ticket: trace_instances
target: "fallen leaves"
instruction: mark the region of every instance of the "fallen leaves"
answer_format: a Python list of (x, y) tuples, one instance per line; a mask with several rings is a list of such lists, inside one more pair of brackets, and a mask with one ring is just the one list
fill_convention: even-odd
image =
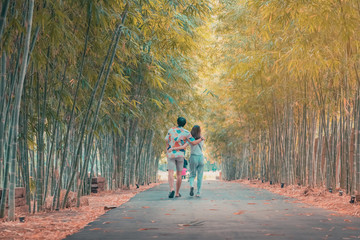
[(133, 217), (123, 217), (123, 219), (133, 219)]
[(357, 231), (360, 230), (360, 228), (354, 227), (346, 227), (342, 229), (345, 230), (353, 230)]
[(141, 228), (136, 231), (143, 231), (152, 230), (156, 230), (159, 228)]
[(192, 221), (188, 223), (182, 224), (178, 224), (179, 227), (186, 227), (199, 226), (204, 225), (202, 224), (206, 221), (194, 220), (196, 221)]
[(245, 213), (245, 211), (241, 210), (237, 212), (232, 213), (235, 215), (241, 215)]
[(299, 213), (298, 215), (312, 216), (314, 214), (312, 213)]
[[(138, 189), (107, 191), (100, 194), (93, 194), (89, 196), (85, 196), (89, 202), (89, 206), (82, 206), (79, 208), (70, 208), (58, 211), (30, 214), (17, 210), (17, 216), (26, 216), (26, 223), (14, 222), (0, 222), (0, 239), (49, 239), (53, 240), (62, 239), (78, 231), (86, 226), (90, 222), (94, 221), (96, 218), (105, 213), (104, 206), (119, 206), (126, 202), (138, 193), (157, 185), (159, 184), (152, 184), (148, 186), (142, 186)], [(99, 228), (92, 228), (91, 230), (95, 231), (104, 230)], [(104, 224), (108, 224), (111, 222), (104, 222)]]
[(289, 202), (294, 203), (306, 203), (311, 205), (329, 210), (336, 211), (337, 214), (334, 213), (329, 215), (335, 216), (339, 216), (339, 214), (343, 214), (360, 217), (360, 204), (349, 204), (350, 196), (344, 193), (341, 197), (337, 192), (331, 193), (325, 188), (311, 188), (302, 186), (294, 185), (287, 185), (283, 188), (281, 188), (280, 184), (274, 184), (270, 186), (268, 182), (262, 183), (261, 181), (255, 180), (250, 181), (248, 180), (236, 180), (233, 182), (239, 182), (253, 188), (264, 189), (271, 191), (271, 192), (291, 198)]

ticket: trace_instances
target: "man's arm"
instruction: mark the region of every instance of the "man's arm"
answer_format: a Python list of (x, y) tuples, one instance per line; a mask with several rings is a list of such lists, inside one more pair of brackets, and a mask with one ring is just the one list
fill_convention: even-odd
[(196, 140), (195, 141), (195, 137), (194, 139), (190, 133), (187, 137), (188, 142), (193, 145), (197, 145), (198, 144), (202, 141), (206, 139), (202, 137)]
[(169, 151), (176, 150), (181, 150), (186, 149), (187, 145), (188, 147), (189, 145), (190, 144), (186, 143), (185, 144), (179, 147), (173, 147), (169, 149)]

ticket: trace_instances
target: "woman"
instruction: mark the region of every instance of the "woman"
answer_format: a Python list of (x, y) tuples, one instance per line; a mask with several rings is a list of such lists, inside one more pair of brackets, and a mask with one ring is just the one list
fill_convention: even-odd
[[(196, 140), (200, 139), (200, 137), (203, 141), (196, 145), (190, 145), (191, 147), (191, 155), (189, 160), (190, 166), (190, 179), (189, 177), (190, 185), (190, 196), (194, 196), (194, 180), (197, 175), (197, 192), (196, 197), (200, 197), (200, 193), (201, 189), (203, 175), (204, 161), (203, 152), (203, 148), (205, 137), (204, 139), (201, 135), (201, 130), (200, 126), (196, 125), (192, 128), (191, 133), (192, 137)], [(180, 147), (176, 147), (169, 149), (169, 151), (176, 150), (181, 150), (186, 148), (189, 144), (187, 143)]]

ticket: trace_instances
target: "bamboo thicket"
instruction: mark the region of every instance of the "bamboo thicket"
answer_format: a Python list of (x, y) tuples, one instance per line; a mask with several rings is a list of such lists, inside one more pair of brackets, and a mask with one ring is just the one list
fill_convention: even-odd
[(163, 138), (170, 123), (179, 115), (192, 115), (197, 104), (188, 99), (197, 97), (197, 93), (190, 85), (197, 81), (197, 76), (190, 70), (194, 65), (190, 64), (193, 51), (202, 37), (196, 30), (202, 25), (210, 9), (208, 1), (123, 1), (55, 0), (41, 1), (27, 0), (21, 1), (7, 0), (1, 2), (0, 31), (1, 81), (0, 86), (0, 188), (4, 189), (1, 196), (0, 217), (5, 217), (8, 202), (8, 218), (14, 221), (14, 187), (25, 187), (26, 199), (30, 212), (41, 211), (49, 207), (53, 209), (62, 208), (67, 204), (64, 200), (70, 192), (76, 192), (78, 207), (80, 203), (80, 197), (91, 193), (91, 177), (105, 176), (108, 189), (113, 189), (155, 182), (158, 162), (164, 150)]
[(313, 1), (309, 2), (289, 1), (251, 1), (223, 2), (217, 6), (218, 17), (214, 22), (214, 41), (208, 47), (214, 49), (209, 51), (213, 63), (212, 70), (217, 74), (212, 76), (214, 92), (218, 97), (209, 103), (212, 110), (208, 115), (210, 133), (214, 156), (222, 162), (224, 178), (230, 180), (240, 178), (261, 179), (276, 183), (297, 184), (345, 189), (349, 193), (360, 193), (360, 150), (359, 146), (360, 126), (359, 35), (360, 6), (357, 1)]

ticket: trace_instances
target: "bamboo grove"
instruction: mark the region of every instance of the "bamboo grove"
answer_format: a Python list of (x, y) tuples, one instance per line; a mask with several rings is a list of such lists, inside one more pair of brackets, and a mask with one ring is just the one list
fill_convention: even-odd
[(166, 129), (180, 114), (190, 119), (194, 112), (198, 95), (191, 86), (198, 80), (194, 73), (196, 66), (192, 60), (192, 52), (199, 44), (201, 37), (197, 31), (211, 10), (208, 2), (199, 0), (149, 1), (133, 0), (22, 0), (5, 0), (1, 2), (0, 33), (1, 76), (0, 91), (0, 188), (7, 189), (9, 194), (2, 190), (0, 217), (7, 215), (11, 221), (15, 218), (14, 187), (25, 187), (29, 212), (44, 211), (48, 197), (52, 199), (50, 205), (51, 209), (63, 208), (69, 191), (76, 192), (79, 205), (81, 195), (90, 194), (91, 177), (100, 175), (106, 178), (108, 189), (114, 189), (139, 184), (145, 184), (156, 181), (157, 166), (164, 146), (163, 139)]
[(359, 59), (360, 3), (355, 0), (295, 0), (245, 0), (233, 1), (220, 1), (217, 5), (217, 17), (213, 19), (212, 28), (213, 40), (207, 46), (212, 64), (207, 67), (211, 73), (207, 77), (213, 79), (211, 86), (216, 97), (209, 105), (211, 109), (208, 114), (207, 131), (211, 139), (214, 156), (222, 162), (223, 177), (228, 180), (241, 178), (259, 179), (276, 183), (297, 184), (345, 189), (349, 194), (360, 193), (360, 63)]

